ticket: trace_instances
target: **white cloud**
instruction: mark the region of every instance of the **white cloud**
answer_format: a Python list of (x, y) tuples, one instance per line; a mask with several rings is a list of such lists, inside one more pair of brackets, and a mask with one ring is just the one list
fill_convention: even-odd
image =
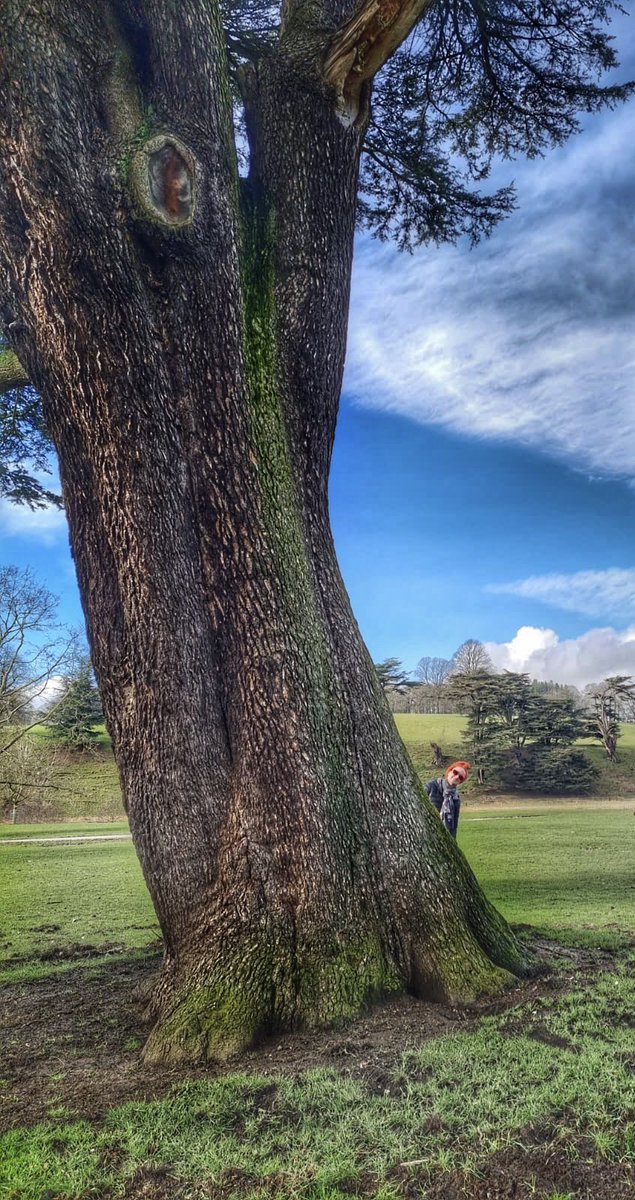
[(52, 544), (68, 533), (65, 512), (54, 506), (33, 510), (24, 505), (17, 505), (3, 499), (0, 503), (0, 531), (7, 537), (27, 537), (46, 544)]
[(635, 569), (612, 568), (604, 571), (585, 571), (569, 574), (554, 573), (506, 583), (488, 585), (485, 590), (491, 593), (513, 595), (544, 602), (567, 611), (577, 612), (596, 617), (605, 617), (609, 614), (616, 614), (628, 618), (635, 618)]
[(582, 688), (589, 683), (596, 682), (610, 675), (635, 675), (635, 625), (622, 631), (611, 628), (594, 628), (575, 639), (561, 640), (553, 629), (526, 626), (520, 628), (509, 643), (484, 643), (496, 669), (527, 673), (533, 678), (569, 684)]
[(410, 257), (361, 241), (355, 270), (346, 388), (358, 403), (445, 427), (475, 438), (502, 439), (544, 451), (591, 471), (635, 477), (635, 211), (632, 204), (635, 170), (632, 152), (632, 106), (628, 106), (595, 122), (585, 134), (548, 158), (518, 168), (520, 210), (472, 253), (462, 246), (423, 250)]
[(60, 675), (53, 675), (45, 682), (35, 687), (31, 697), (31, 703), (36, 711), (44, 710), (55, 700), (59, 697), (64, 685), (64, 677)]

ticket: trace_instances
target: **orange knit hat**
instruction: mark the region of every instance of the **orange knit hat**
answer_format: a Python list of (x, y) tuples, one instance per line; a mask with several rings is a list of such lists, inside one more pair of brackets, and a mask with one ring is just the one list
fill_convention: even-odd
[(471, 769), (471, 764), (464, 760), (458, 760), (450, 765), (445, 772), (446, 779), (448, 779), (449, 773), (454, 770), (462, 772), (462, 783), (466, 780), (469, 772)]

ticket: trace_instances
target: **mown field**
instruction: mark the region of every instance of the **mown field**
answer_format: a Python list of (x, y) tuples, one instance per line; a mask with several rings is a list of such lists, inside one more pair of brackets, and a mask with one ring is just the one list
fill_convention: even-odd
[[(156, 923), (130, 841), (0, 842), (0, 1197), (4, 1200), (275, 1200), (341, 1200), (354, 1195), (370, 1200), (619, 1200), (635, 1194), (635, 821), (630, 808), (612, 803), (561, 806), (542, 803), (542, 808), (469, 806), (462, 816), (459, 842), (490, 897), (519, 928), (543, 970), (492, 1004), (484, 1001), (461, 1011), (399, 997), (340, 1029), (275, 1038), (226, 1068), (163, 1069), (144, 1065), (141, 1052), (145, 1029), (134, 997), (159, 967)], [(40, 826), (28, 833), (60, 835), (61, 828)]]

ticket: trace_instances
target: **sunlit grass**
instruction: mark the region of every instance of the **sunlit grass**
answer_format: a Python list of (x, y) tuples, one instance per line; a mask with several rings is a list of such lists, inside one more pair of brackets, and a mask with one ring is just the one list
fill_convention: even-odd
[(83, 946), (138, 948), (154, 942), (158, 934), (156, 919), (132, 844), (127, 841), (10, 844), (5, 840), (0, 847), (0, 979), (14, 978), (43, 976), (58, 967), (54, 951), (76, 946), (80, 952)]
[(34, 824), (0, 824), (0, 839), (46, 838), (78, 836), (85, 837), (129, 833), (129, 826), (127, 820), (122, 819), (117, 821), (79, 821), (38, 823)]
[[(236, 1074), (181, 1084), (165, 1099), (119, 1105), (97, 1124), (74, 1119), (53, 1093), (46, 1122), (32, 1129), (15, 1129), (0, 1139), (0, 1195), (3, 1200), (41, 1200), (43, 1192), (70, 1200), (143, 1194), (140, 1171), (161, 1171), (178, 1200), (234, 1200), (342, 1200), (354, 1193), (367, 1200), (404, 1200), (412, 1177), (414, 1194), (426, 1195), (425, 1179), (453, 1170), (474, 1172), (487, 1156), (524, 1143), (528, 1129), (541, 1128), (547, 1142), (607, 1163), (635, 1164), (635, 964), (623, 949), (635, 932), (634, 878), (635, 822), (631, 812), (607, 804), (592, 808), (551, 808), (530, 814), (465, 808), (458, 840), (489, 896), (513, 922), (542, 927), (555, 940), (621, 947), (617, 960), (606, 957), (607, 970), (594, 978), (570, 971), (569, 990), (534, 994), (513, 1009), (416, 1046), (404, 1046), (402, 1056), (388, 1058), (381, 1089), (343, 1071), (323, 1069), (277, 1077)], [(157, 925), (131, 842), (0, 845), (0, 957), (6, 982), (20, 978), (23, 985), (51, 973), (77, 969), (77, 961), (54, 957), (54, 952), (90, 945), (105, 952), (85, 962), (84, 970), (107, 968), (109, 947), (117, 962), (146, 953), (156, 942)]]
[[(556, 938), (577, 940), (612, 947), (635, 933), (635, 820), (629, 810), (606, 807), (597, 809), (560, 809), (514, 818), (508, 811), (483, 819), (478, 810), (464, 810), (459, 827), (459, 843), (486, 892), (510, 921), (539, 927)], [(152, 943), (157, 935), (156, 920), (132, 844), (128, 841), (100, 842), (9, 844), (5, 838), (0, 846), (0, 969), (11, 969), (11, 979), (49, 974), (56, 966), (54, 958), (42, 961), (38, 956), (55, 948), (85, 943), (134, 949)], [(77, 826), (34, 827), (46, 834)], [(7, 963), (18, 956), (31, 962)], [(127, 826), (105, 826), (106, 832)], [(93, 825), (78, 827), (93, 833)]]
[(625, 934), (635, 934), (635, 819), (630, 810), (607, 807), (589, 809), (554, 809), (515, 818), (503, 813), (484, 820), (479, 812), (464, 811), (459, 824), (459, 843), (486, 892), (509, 921), (537, 926), (556, 938), (566, 937), (610, 946), (618, 943)]

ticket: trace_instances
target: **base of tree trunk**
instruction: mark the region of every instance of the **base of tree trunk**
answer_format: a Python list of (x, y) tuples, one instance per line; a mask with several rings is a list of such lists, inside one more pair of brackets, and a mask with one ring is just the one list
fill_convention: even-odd
[(378, 936), (369, 933), (348, 940), (341, 938), (303, 946), (282, 945), (280, 940), (270, 939), (267, 945), (247, 940), (234, 956), (224, 955), (222, 963), (206, 965), (200, 956), (190, 970), (167, 963), (145, 1014), (155, 1022), (143, 1052), (145, 1061), (171, 1063), (182, 1061), (227, 1060), (252, 1046), (265, 1036), (295, 1029), (325, 1027), (360, 1015), (369, 1005), (398, 992), (407, 992), (424, 999), (455, 1005), (471, 1002), (479, 996), (497, 994), (513, 983), (516, 975), (526, 974), (530, 966), (513, 940), (500, 944), (499, 962), (492, 961), (469, 929), (457, 927), (455, 936), (418, 950), (407, 977), (389, 959)]

